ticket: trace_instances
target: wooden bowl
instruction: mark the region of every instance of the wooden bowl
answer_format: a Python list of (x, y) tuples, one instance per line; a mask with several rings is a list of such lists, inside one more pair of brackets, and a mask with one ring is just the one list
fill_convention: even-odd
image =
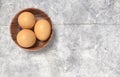
[[(37, 51), (42, 48), (48, 45), (48, 44), (52, 37), (53, 31), (52, 23), (51, 20), (46, 13), (41, 10), (34, 8), (29, 8), (25, 9), (17, 13), (13, 19), (10, 25), (10, 32), (12, 40), (21, 48), (29, 51)], [(51, 33), (49, 38), (47, 38), (49, 39), (43, 42), (37, 39), (36, 43), (31, 47), (27, 48), (25, 48), (21, 46), (17, 43), (17, 41), (16, 37), (18, 33), (22, 28), (19, 26), (18, 22), (18, 18), (19, 14), (23, 13), (21, 12), (30, 12), (35, 16), (36, 20), (36, 21), (42, 18), (43, 19), (45, 19), (50, 23), (51, 27)], [(32, 30), (34, 30), (33, 28)]]

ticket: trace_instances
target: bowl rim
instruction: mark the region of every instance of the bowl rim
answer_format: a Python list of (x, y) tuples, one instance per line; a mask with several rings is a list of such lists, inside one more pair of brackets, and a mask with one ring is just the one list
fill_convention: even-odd
[[(10, 36), (11, 38), (18, 47), (26, 51), (38, 51), (42, 49), (47, 46), (48, 46), (48, 45), (51, 40), (53, 36), (53, 32), (54, 34), (53, 29), (53, 24), (51, 19), (48, 15), (48, 14), (45, 13), (45, 12), (38, 8), (26, 8), (24, 9), (23, 9), (17, 12), (13, 17), (10, 23), (10, 27), (9, 28), (10, 32)], [(16, 17), (18, 15), (24, 11), (28, 12), (25, 10), (37, 10), (42, 12), (49, 18), (51, 27), (51, 32), (50, 36), (45, 44), (41, 47), (40, 47), (33, 49), (26, 48), (22, 47), (13, 39), (12, 34), (12, 25), (13, 21)]]

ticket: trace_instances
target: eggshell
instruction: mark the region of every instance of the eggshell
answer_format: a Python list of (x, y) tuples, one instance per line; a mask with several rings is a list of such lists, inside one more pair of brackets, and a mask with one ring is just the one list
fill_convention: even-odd
[(32, 28), (33, 27), (35, 23), (35, 19), (34, 15), (30, 12), (25, 12), (21, 13), (18, 17), (18, 22), (21, 27), (24, 28), (29, 29), (27, 28)]
[(51, 27), (50, 23), (46, 20), (45, 19), (41, 19), (37, 21), (34, 28), (34, 31), (37, 38), (42, 41), (46, 41), (49, 37), (51, 33)]
[(34, 45), (36, 41), (36, 37), (33, 31), (28, 29), (24, 29), (20, 31), (17, 35), (17, 41), (20, 46), (25, 47), (30, 47)]

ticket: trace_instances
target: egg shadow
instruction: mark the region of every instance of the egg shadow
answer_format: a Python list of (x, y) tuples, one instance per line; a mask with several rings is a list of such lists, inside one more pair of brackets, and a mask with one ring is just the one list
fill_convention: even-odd
[(56, 32), (54, 28), (53, 29), (53, 33), (52, 37), (47, 46), (44, 47), (39, 50), (35, 51), (30, 52), (32, 51), (28, 51), (29, 53), (38, 54), (47, 53), (49, 50), (56, 49), (56, 44), (55, 44), (57, 39), (56, 34)]

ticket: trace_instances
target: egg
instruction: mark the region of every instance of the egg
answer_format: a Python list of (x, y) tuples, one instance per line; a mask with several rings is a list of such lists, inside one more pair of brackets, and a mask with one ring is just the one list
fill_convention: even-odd
[(26, 29), (22, 29), (19, 33), (18, 31), (17, 38), (17, 42), (20, 46), (25, 47), (30, 47), (34, 45), (36, 41), (36, 37), (34, 32), (32, 30)]
[(42, 41), (46, 41), (49, 37), (51, 33), (51, 27), (50, 23), (46, 20), (45, 19), (41, 19), (37, 21), (34, 28), (34, 31), (37, 38)]
[(34, 15), (30, 12), (22, 12), (18, 17), (18, 21), (19, 25), (23, 28), (28, 29), (33, 27), (35, 23), (35, 19)]

